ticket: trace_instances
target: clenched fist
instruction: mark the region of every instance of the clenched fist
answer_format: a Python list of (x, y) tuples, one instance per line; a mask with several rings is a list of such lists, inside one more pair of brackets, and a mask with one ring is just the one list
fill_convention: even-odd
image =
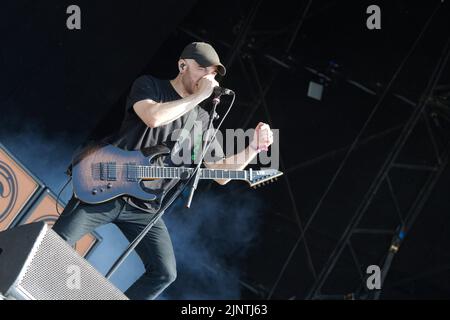
[(255, 129), (254, 136), (253, 134), (253, 139), (250, 144), (250, 147), (254, 149), (258, 152), (263, 151), (267, 151), (269, 146), (273, 143), (273, 133), (269, 125), (264, 123), (260, 122)]

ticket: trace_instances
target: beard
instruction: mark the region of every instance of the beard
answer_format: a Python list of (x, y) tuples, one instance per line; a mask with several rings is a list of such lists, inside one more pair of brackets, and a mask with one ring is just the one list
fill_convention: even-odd
[(192, 94), (196, 91), (197, 84), (198, 82), (191, 81), (191, 80), (187, 78), (183, 78), (182, 81), (184, 88), (187, 93), (191, 95)]

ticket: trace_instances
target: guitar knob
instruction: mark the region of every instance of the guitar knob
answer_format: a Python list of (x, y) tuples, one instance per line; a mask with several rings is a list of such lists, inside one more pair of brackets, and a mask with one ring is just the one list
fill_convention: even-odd
[(97, 193), (97, 189), (93, 189), (92, 192), (93, 195), (96, 195)]
[(112, 188), (112, 183), (108, 183), (107, 186), (108, 189)]
[(100, 192), (103, 192), (105, 190), (102, 188), (100, 188)]

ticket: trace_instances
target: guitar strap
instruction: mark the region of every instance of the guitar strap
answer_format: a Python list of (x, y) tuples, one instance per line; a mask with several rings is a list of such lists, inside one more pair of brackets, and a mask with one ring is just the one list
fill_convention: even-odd
[(177, 131), (175, 136), (171, 138), (174, 139), (176, 138), (176, 141), (172, 149), (171, 154), (172, 156), (177, 153), (180, 149), (183, 142), (188, 136), (189, 135), (194, 124), (197, 118), (198, 112), (198, 106), (196, 106), (189, 114), (187, 119), (182, 129)]

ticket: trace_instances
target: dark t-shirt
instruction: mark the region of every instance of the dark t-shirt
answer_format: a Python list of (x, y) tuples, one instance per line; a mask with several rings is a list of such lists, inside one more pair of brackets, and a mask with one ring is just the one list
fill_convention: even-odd
[[(134, 111), (133, 106), (136, 102), (147, 99), (150, 99), (156, 102), (165, 102), (182, 99), (172, 86), (169, 80), (164, 80), (158, 79), (149, 75), (145, 75), (138, 78), (134, 82), (127, 98), (124, 117), (120, 130), (110, 143), (124, 150), (138, 150), (159, 145), (165, 145), (172, 149), (173, 144), (172, 137), (174, 130), (183, 128), (186, 121), (192, 111), (188, 112), (179, 118), (167, 124), (154, 128), (148, 127), (138, 116)], [(148, 191), (155, 193), (164, 193), (164, 198), (168, 196), (169, 192), (178, 181), (174, 179), (170, 180), (145, 181), (141, 182), (141, 186)], [(156, 201), (146, 202), (133, 197), (126, 196), (122, 197), (131, 205), (148, 212), (154, 213), (158, 211), (161, 205), (160, 201)], [(204, 134), (207, 128), (209, 120), (209, 114), (201, 106), (196, 106), (197, 110), (197, 121), (201, 122), (201, 130)], [(224, 157), (223, 151), (219, 143), (214, 141), (209, 149), (216, 160)], [(156, 164), (163, 165), (169, 163), (167, 157), (163, 157)], [(192, 166), (190, 163), (184, 166)]]

